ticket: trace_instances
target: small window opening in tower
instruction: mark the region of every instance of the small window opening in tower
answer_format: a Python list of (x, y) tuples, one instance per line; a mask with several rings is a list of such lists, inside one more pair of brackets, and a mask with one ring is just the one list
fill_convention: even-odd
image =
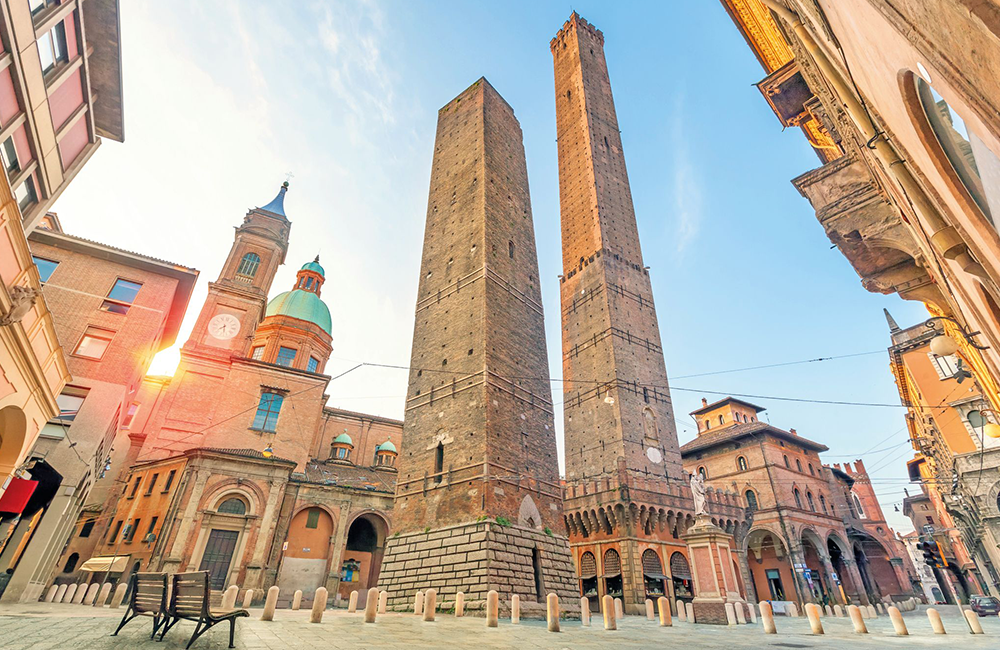
[(439, 484), (443, 478), (443, 473), (444, 451), (443, 442), (439, 442), (439, 443), (435, 450), (435, 459), (434, 472), (435, 474), (434, 481)]
[(606, 149), (609, 149), (609, 142), (607, 137), (605, 135), (604, 140), (604, 142)]
[(509, 240), (509, 256), (512, 260), (514, 257), (514, 249), (515, 247), (513, 242)]
[(534, 576), (537, 602), (543, 602), (545, 598), (544, 589), (544, 583), (541, 566), (539, 549), (536, 547), (532, 549), (532, 560)]

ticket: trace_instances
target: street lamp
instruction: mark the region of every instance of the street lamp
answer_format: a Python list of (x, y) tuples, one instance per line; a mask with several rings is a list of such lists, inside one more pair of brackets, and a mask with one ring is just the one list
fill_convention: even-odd
[[(930, 345), (931, 351), (937, 356), (948, 356), (953, 354), (959, 350), (959, 343), (947, 334), (942, 332), (931, 340)], [(945, 320), (953, 323), (966, 341), (974, 348), (980, 350), (988, 349), (988, 346), (983, 346), (974, 341), (973, 337), (979, 335), (980, 331), (970, 332), (960, 323), (956, 319), (946, 316), (935, 316), (925, 321), (923, 325), (929, 329), (935, 329), (935, 321), (940, 320)]]
[(262, 452), (262, 456), (265, 458), (271, 458), (273, 455), (273, 450), (270, 444), (268, 444), (268, 445)]

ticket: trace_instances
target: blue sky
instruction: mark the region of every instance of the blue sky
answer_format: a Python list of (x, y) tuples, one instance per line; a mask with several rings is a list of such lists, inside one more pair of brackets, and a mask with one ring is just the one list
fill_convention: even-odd
[[(561, 273), (553, 75), (549, 41), (574, 8), (605, 33), (605, 46), (645, 258), (651, 273), (681, 443), (696, 435), (687, 412), (722, 393), (899, 404), (885, 349), (890, 341), (881, 309), (887, 306), (903, 327), (927, 317), (921, 305), (866, 292), (845, 258), (830, 245), (808, 204), (788, 181), (820, 164), (799, 131), (784, 132), (753, 84), (765, 75), (719, 2), (468, 2), (446, 1), (291, 2), (175, 0), (122, 3), (126, 143), (107, 142), (55, 206), (67, 231), (197, 268), (203, 272), (180, 340), (184, 340), (247, 208), (268, 203), (289, 171), (294, 174), (285, 207), (293, 224), (290, 252), (271, 294), (290, 288), (296, 268), (319, 252), (328, 275), (324, 296), (334, 316), (334, 356), (327, 373), (336, 374), (361, 361), (407, 364), (437, 109), (482, 75), (511, 103), (523, 128), (553, 377), (561, 376), (557, 274)], [(902, 501), (907, 450), (902, 408), (825, 405), (754, 397), (772, 423), (828, 445), (827, 462), (843, 462), (869, 450), (884, 450), (866, 457), (891, 523), (904, 533), (910, 526), (891, 506)], [(330, 385), (331, 405), (401, 418), (406, 372), (363, 368)], [(877, 353), (831, 361), (694, 377), (688, 375), (870, 351)], [(170, 373), (178, 358), (174, 349), (157, 358), (153, 371)]]

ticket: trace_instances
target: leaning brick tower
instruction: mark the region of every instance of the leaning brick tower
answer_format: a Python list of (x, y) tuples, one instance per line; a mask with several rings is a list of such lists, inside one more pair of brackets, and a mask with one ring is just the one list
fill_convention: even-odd
[(497, 589), (505, 606), (511, 594), (519, 594), (526, 614), (543, 614), (545, 594), (555, 591), (569, 605), (577, 594), (563, 517), (536, 252), (521, 129), (510, 106), (483, 77), (439, 110), (417, 301), (411, 363), (393, 520), (395, 534), (388, 540), (380, 581), (394, 609), (410, 608), (416, 591), (434, 587), (443, 606), (450, 606), (457, 591), (464, 591), (471, 611), (482, 607), (488, 590)]

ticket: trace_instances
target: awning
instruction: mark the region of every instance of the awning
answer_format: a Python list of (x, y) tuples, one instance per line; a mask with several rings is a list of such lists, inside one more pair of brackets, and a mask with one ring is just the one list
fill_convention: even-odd
[(670, 579), (661, 573), (645, 572), (643, 573), (646, 578), (658, 580), (665, 580)]
[(584, 574), (579, 576), (579, 578), (584, 580), (588, 579), (592, 579), (597, 577), (596, 573), (590, 572), (591, 573)]
[(81, 565), (80, 570), (94, 572), (123, 572), (128, 564), (129, 556), (102, 556), (90, 558)]
[(11, 478), (9, 485), (0, 497), (0, 512), (14, 514), (21, 514), (38, 485), (39, 481), (19, 478)]
[(618, 572), (616, 573), (612, 573), (606, 574), (599, 577), (606, 578), (611, 578), (620, 577), (622, 573)]

